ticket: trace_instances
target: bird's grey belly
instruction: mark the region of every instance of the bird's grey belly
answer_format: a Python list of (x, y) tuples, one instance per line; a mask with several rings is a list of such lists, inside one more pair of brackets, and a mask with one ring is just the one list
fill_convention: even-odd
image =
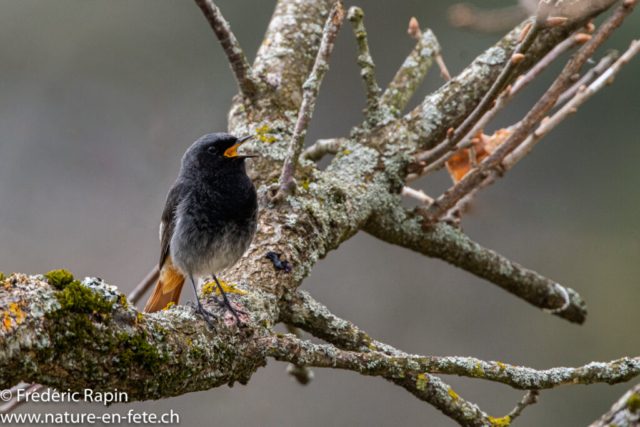
[(170, 245), (170, 253), (173, 262), (183, 274), (200, 277), (217, 273), (236, 264), (248, 248), (255, 233), (255, 226), (239, 230), (235, 224), (229, 224), (217, 232), (215, 238), (205, 233), (200, 232), (197, 228), (191, 227), (183, 222), (177, 221)]

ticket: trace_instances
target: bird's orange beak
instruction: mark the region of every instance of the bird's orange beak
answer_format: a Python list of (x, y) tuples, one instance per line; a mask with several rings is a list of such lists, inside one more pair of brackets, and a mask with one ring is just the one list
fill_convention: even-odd
[[(239, 157), (239, 156), (236, 150), (243, 143), (249, 139), (253, 137), (253, 135), (249, 135), (249, 136), (244, 137), (237, 140), (236, 144), (229, 148), (224, 152), (224, 156), (230, 158)], [(257, 157), (254, 155), (250, 155), (252, 156), (240, 156), (243, 157)]]

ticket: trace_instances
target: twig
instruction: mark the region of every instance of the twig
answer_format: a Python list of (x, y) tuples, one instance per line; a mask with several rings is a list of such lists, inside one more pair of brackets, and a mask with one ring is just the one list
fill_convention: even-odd
[(538, 402), (539, 392), (538, 390), (529, 390), (525, 396), (507, 416), (511, 422), (516, 418), (521, 415), (522, 411), (528, 406), (532, 405)]
[[(415, 180), (438, 170), (444, 166), (449, 160), (463, 150), (471, 147), (473, 138), (489, 124), (519, 93), (561, 55), (582, 43), (587, 42), (582, 38), (575, 37), (582, 33), (580, 29), (575, 36), (571, 36), (566, 39), (557, 45), (524, 75), (518, 78), (515, 83), (500, 94), (496, 100), (496, 104), (481, 118), (478, 121), (465, 137), (458, 142), (455, 147), (449, 148), (450, 152), (444, 152), (450, 145), (450, 141), (446, 139), (440, 144), (433, 149), (422, 153), (416, 156), (417, 160), (425, 163), (428, 165), (418, 173), (414, 174), (410, 174), (407, 178), (407, 182), (411, 182)], [(440, 153), (445, 153), (442, 157), (435, 159)]]
[(139, 301), (144, 294), (156, 283), (159, 277), (159, 270), (157, 264), (140, 283), (136, 287), (133, 291), (129, 294), (128, 299), (135, 304)]
[(27, 402), (27, 400), (18, 400), (17, 396), (18, 390), (25, 390), (25, 395), (31, 393), (36, 393), (41, 390), (45, 388), (45, 387), (39, 384), (20, 383), (10, 389), (12, 399), (5, 404), (0, 407), (0, 414), (6, 414), (11, 412), (20, 406)]
[[(588, 87), (582, 86), (577, 91), (573, 98), (561, 109), (551, 117), (543, 120), (539, 127), (531, 134), (515, 149), (503, 160), (499, 171), (495, 170), (491, 170), (485, 178), (468, 194), (461, 199), (452, 210), (456, 209), (459, 204), (466, 203), (471, 199), (482, 189), (492, 184), (496, 179), (515, 166), (524, 156), (528, 154), (539, 141), (543, 137), (557, 126), (562, 121), (575, 113), (578, 107), (606, 85), (611, 83), (614, 75), (640, 50), (640, 41), (634, 41), (624, 55), (606, 70), (602, 71), (599, 79), (594, 82)], [(611, 52), (602, 59), (598, 65), (605, 64), (610, 64), (618, 56), (618, 52)], [(451, 214), (447, 213), (446, 218)]]
[(465, 135), (469, 134), (477, 123), (493, 105), (494, 102), (504, 88), (505, 83), (510, 79), (512, 74), (521, 60), (513, 61), (514, 57), (521, 58), (517, 55), (524, 55), (544, 26), (548, 12), (547, 8), (541, 6), (535, 19), (531, 27), (527, 26), (523, 31), (525, 33), (524, 37), (516, 48), (511, 60), (507, 62), (504, 68), (487, 93), (474, 110), (454, 132), (449, 134), (445, 140), (431, 150), (424, 154), (419, 160), (425, 162), (428, 168), (434, 162), (449, 152)]
[(299, 157), (303, 147), (307, 129), (312, 116), (315, 103), (322, 80), (328, 68), (328, 60), (344, 17), (344, 11), (341, 1), (337, 0), (334, 4), (330, 12), (323, 31), (322, 41), (312, 70), (308, 78), (303, 85), (303, 98), (287, 155), (285, 159), (281, 175), (280, 192), (281, 198), (289, 194), (294, 184), (294, 173), (299, 161)]
[(432, 31), (428, 29), (424, 32), (420, 31), (418, 21), (414, 18), (410, 21), (409, 32), (411, 36), (418, 39), (417, 44), (408, 56), (384, 92), (381, 98), (381, 105), (389, 107), (392, 113), (399, 116), (426, 75), (435, 60), (440, 54), (441, 47)]
[(570, 99), (577, 93), (578, 89), (584, 85), (588, 85), (593, 80), (599, 76), (618, 59), (619, 55), (617, 51), (610, 52), (601, 59), (597, 65), (592, 68), (579, 80), (559, 97), (554, 106), (557, 107), (563, 104)]
[(374, 71), (375, 66), (369, 48), (367, 38), (367, 33), (364, 24), (364, 12), (358, 7), (353, 6), (348, 11), (347, 17), (351, 21), (358, 48), (358, 53), (357, 62), (361, 69), (361, 75), (365, 86), (367, 102), (367, 110), (366, 112), (367, 120), (372, 126), (378, 123), (380, 113), (379, 109), (380, 105), (380, 88), (376, 81)]
[(441, 73), (440, 72), (441, 77), (447, 81), (451, 80), (451, 76), (441, 55), (437, 55), (435, 59), (440, 69)]
[(510, 136), (490, 155), (481, 162), (478, 166), (467, 173), (457, 184), (442, 195), (431, 205), (425, 213), (428, 221), (435, 221), (450, 209), (463, 197), (470, 192), (486, 178), (491, 169), (498, 168), (504, 157), (517, 147), (526, 138), (533, 127), (553, 106), (558, 98), (574, 81), (574, 77), (594, 52), (624, 20), (631, 12), (638, 0), (626, 0), (601, 26), (596, 35), (586, 42), (583, 46), (571, 59), (551, 87), (533, 107)]
[(514, 166), (520, 159), (530, 152), (540, 139), (553, 129), (561, 122), (568, 117), (576, 113), (578, 107), (591, 98), (594, 94), (605, 86), (612, 83), (614, 77), (627, 62), (640, 51), (640, 41), (635, 40), (624, 54), (607, 69), (602, 74), (600, 77), (587, 87), (581, 86), (573, 98), (568, 102), (556, 113), (549, 119), (544, 121), (531, 135), (510, 154), (503, 161), (504, 169), (508, 170)]
[(348, 141), (348, 138), (334, 138), (330, 139), (322, 139), (318, 140), (312, 145), (303, 151), (302, 156), (305, 159), (313, 161), (318, 161), (328, 154), (334, 155), (342, 150)]
[(251, 98), (256, 95), (257, 90), (257, 86), (251, 75), (251, 67), (238, 42), (231, 30), (229, 23), (225, 20), (217, 6), (210, 0), (195, 0), (219, 40), (234, 73), (240, 90), (244, 96)]
[(427, 205), (433, 202), (433, 198), (432, 198), (425, 194), (423, 190), (417, 190), (407, 186), (404, 186), (401, 191), (402, 195), (413, 198)]

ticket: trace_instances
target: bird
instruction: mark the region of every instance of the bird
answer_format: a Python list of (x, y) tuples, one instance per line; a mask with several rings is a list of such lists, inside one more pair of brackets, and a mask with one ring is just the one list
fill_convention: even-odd
[(257, 155), (238, 155), (237, 148), (254, 135), (239, 138), (226, 133), (211, 133), (200, 138), (192, 144), (184, 154), (179, 175), (168, 193), (160, 224), (161, 249), (159, 263), (159, 278), (144, 310), (147, 314), (159, 311), (171, 303), (178, 304), (183, 286), (187, 279), (191, 281), (197, 304), (190, 304), (197, 314), (202, 315), (209, 325), (215, 330), (211, 319), (217, 317), (210, 311), (204, 309), (199, 298), (194, 278), (212, 275), (223, 299), (214, 298), (217, 303), (232, 312), (239, 328), (241, 323), (238, 313), (246, 313), (231, 306), (228, 298), (216, 276), (219, 272), (236, 264), (250, 245), (257, 229), (258, 209), (257, 193), (252, 181), (246, 172), (245, 160)]

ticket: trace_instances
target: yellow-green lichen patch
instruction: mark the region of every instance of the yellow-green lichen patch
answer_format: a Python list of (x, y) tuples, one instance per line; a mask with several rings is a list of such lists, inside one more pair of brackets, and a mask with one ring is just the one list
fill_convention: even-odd
[[(234, 283), (230, 283), (220, 280), (219, 282), (222, 288), (225, 293), (235, 293), (241, 295), (245, 295), (247, 292), (236, 288), (236, 286)], [(204, 285), (202, 289), (202, 293), (204, 296), (209, 295), (215, 292), (218, 294), (220, 294), (219, 288), (218, 290), (215, 282), (209, 282)]]
[(506, 365), (505, 364), (500, 362), (496, 362), (496, 364), (500, 367), (501, 371), (504, 371), (506, 369)]
[(176, 305), (175, 304), (174, 302), (169, 302), (166, 307), (165, 307), (161, 310), (165, 311), (169, 310)]
[(639, 408), (640, 410), (640, 397), (637, 393), (633, 393), (626, 402), (627, 408), (630, 412), (635, 413)]
[(276, 138), (272, 135), (268, 135), (270, 129), (265, 125), (259, 128), (256, 128), (256, 134), (257, 134), (260, 141), (271, 144), (272, 143), (276, 141)]
[(0, 281), (5, 281), (7, 278), (1, 270), (0, 273)]
[(477, 362), (479, 363), (476, 363), (476, 367), (473, 371), (472, 373), (474, 377), (482, 377), (484, 376), (484, 372), (482, 368), (481, 363)]
[(429, 380), (428, 379), (425, 374), (419, 374), (416, 383), (416, 388), (421, 391), (424, 391)]
[(459, 399), (459, 395), (453, 391), (450, 387), (447, 387), (448, 391), (450, 397), (455, 400)]
[(309, 185), (310, 183), (308, 178), (306, 179), (304, 179), (301, 184), (302, 188), (304, 188), (307, 192), (309, 189)]
[(491, 423), (493, 427), (508, 427), (512, 421), (510, 416), (506, 416), (501, 418), (496, 418), (488, 416), (488, 418)]

